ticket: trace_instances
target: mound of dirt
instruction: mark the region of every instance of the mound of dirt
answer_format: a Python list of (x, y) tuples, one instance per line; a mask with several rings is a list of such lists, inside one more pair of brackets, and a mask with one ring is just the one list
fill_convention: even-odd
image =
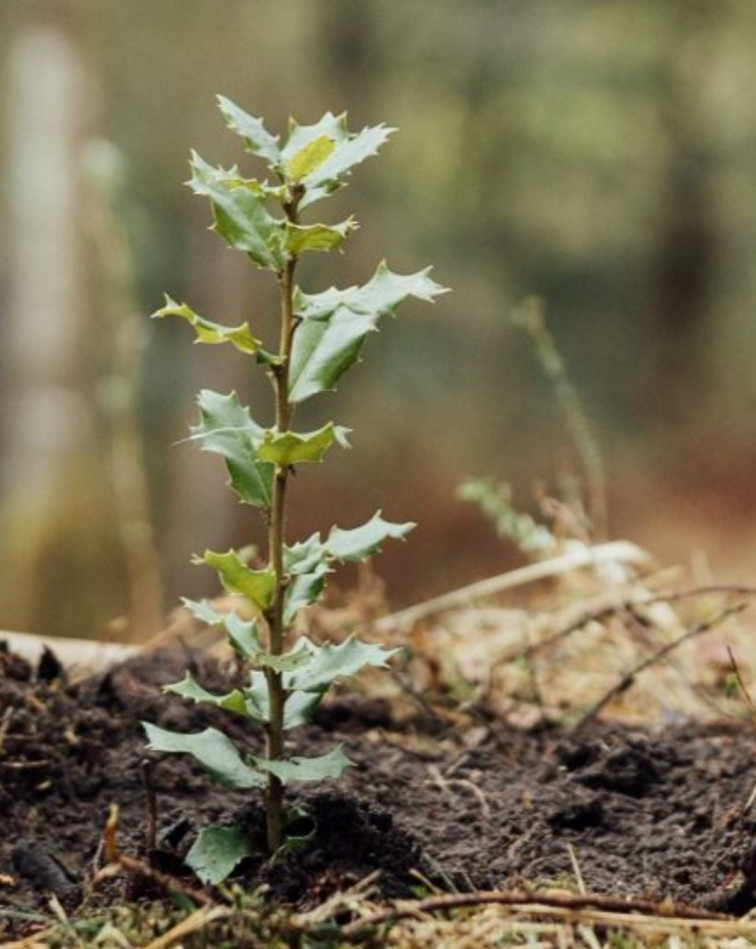
[[(653, 734), (600, 725), (576, 736), (548, 729), (526, 734), (489, 721), (479, 746), (466, 748), (464, 735), (445, 734), (440, 741), (392, 728), (390, 709), (381, 702), (352, 699), (324, 710), (317, 723), (292, 735), (300, 753), (320, 753), (340, 741), (354, 764), (340, 782), (292, 793), (290, 802), (301, 809), (303, 847), (270, 862), (261, 854), (242, 863), (239, 876), (248, 886), (267, 884), (274, 899), (308, 906), (378, 870), (378, 885), (386, 897), (409, 895), (420, 874), (440, 887), (468, 890), (530, 885), (574, 886), (576, 865), (588, 890), (600, 893), (676, 901), (739, 914), (756, 905), (756, 816), (748, 806), (756, 780), (756, 740), (750, 731), (730, 727), (678, 728)], [(0, 910), (31, 911), (55, 894), (67, 910), (75, 910), (101, 857), (103, 830), (110, 804), (119, 806), (118, 844), (122, 850), (173, 874), (185, 874), (181, 860), (200, 828), (209, 822), (242, 824), (253, 841), (263, 839), (260, 795), (220, 790), (188, 757), (148, 755), (140, 720), (187, 732), (220, 726), (248, 751), (260, 751), (261, 735), (218, 710), (189, 705), (160, 691), (161, 684), (180, 678), (187, 663), (187, 654), (167, 652), (132, 661), (78, 685), (67, 685), (49, 656), (38, 671), (12, 655), (0, 652), (0, 812), (4, 818), (0, 849)], [(219, 685), (217, 668), (192, 658), (193, 672), (210, 688)], [(89, 902), (114, 898), (104, 890), (89, 893)], [(11, 926), (0, 911), (0, 936)]]

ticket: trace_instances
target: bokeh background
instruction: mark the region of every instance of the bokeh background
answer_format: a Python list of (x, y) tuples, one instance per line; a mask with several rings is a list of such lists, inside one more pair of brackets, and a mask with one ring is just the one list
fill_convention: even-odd
[(165, 291), (219, 322), (250, 319), (258, 335), (271, 332), (271, 283), (208, 231), (209, 209), (183, 186), (190, 146), (212, 163), (245, 161), (234, 136), (226, 132), (213, 98), (222, 92), (278, 130), (290, 115), (309, 123), (328, 110), (349, 112), (351, 127), (385, 122), (402, 130), (325, 209), (333, 221), (353, 211), (363, 225), (343, 257), (307, 263), (302, 281), (310, 290), (365, 281), (381, 256), (402, 273), (433, 263), (435, 278), (454, 289), (432, 307), (410, 304), (367, 345), (365, 362), (308, 412), (313, 423), (330, 417), (354, 429), (353, 450), (297, 478), (290, 534), (361, 523), (379, 506), (390, 519), (421, 522), (412, 539), (379, 559), (391, 604), (398, 606), (510, 567), (522, 556), (454, 493), (464, 476), (485, 475), (511, 483), (517, 506), (537, 514), (539, 496), (579, 497), (591, 479), (531, 340), (512, 318), (534, 294), (543, 301), (547, 322), (599, 444), (608, 495), (608, 535), (642, 542), (664, 562), (690, 562), (723, 578), (751, 579), (756, 547), (756, 95), (756, 3), (746, 0), (412, 0), (1, 0), (0, 183), (0, 627), (73, 635), (149, 635), (181, 594), (214, 593), (214, 578), (188, 562), (193, 551), (263, 539), (257, 516), (232, 500), (219, 460), (180, 442), (195, 415), (194, 396), (199, 387), (236, 388), (264, 422), (268, 393), (242, 356), (192, 345), (185, 327), (148, 321)]

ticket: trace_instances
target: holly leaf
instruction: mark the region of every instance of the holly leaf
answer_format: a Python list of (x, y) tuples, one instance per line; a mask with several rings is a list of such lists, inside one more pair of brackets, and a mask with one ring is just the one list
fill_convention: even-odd
[(275, 775), (285, 784), (300, 782), (317, 782), (329, 778), (339, 778), (345, 769), (351, 765), (349, 759), (344, 755), (341, 744), (325, 755), (311, 758), (295, 757), (285, 760), (273, 760), (259, 756), (253, 759), (260, 770), (267, 771)]
[(260, 570), (254, 570), (248, 567), (234, 550), (223, 553), (206, 550), (202, 556), (195, 561), (203, 563), (217, 571), (224, 587), (229, 593), (241, 595), (245, 597), (260, 610), (264, 611), (272, 604), (275, 592), (275, 573), (270, 566)]
[(296, 155), (312, 144), (324, 139), (337, 143), (344, 140), (349, 135), (346, 123), (346, 114), (335, 116), (329, 111), (322, 116), (319, 121), (311, 125), (301, 125), (294, 120), (290, 119), (288, 137), (286, 143), (282, 149), (282, 154), (286, 163), (293, 161)]
[(250, 659), (264, 651), (258, 635), (258, 624), (256, 620), (243, 620), (234, 610), (224, 611), (217, 611), (208, 600), (194, 601), (183, 597), (181, 603), (198, 619), (212, 626), (216, 625), (223, 627), (235, 652), (243, 659)]
[(292, 624), (300, 608), (316, 603), (325, 588), (326, 578), (329, 568), (325, 565), (316, 572), (291, 576), (285, 592), (284, 605), (284, 622), (287, 627)]
[(299, 326), (295, 335), (292, 351), (290, 375), (290, 401), (295, 404), (303, 401), (318, 393), (334, 389), (337, 381), (359, 358), (367, 334), (375, 330), (378, 319), (376, 314), (357, 314), (346, 308), (338, 308), (325, 322), (307, 321)]
[(385, 667), (389, 658), (400, 650), (394, 649), (386, 649), (382, 646), (363, 642), (351, 636), (339, 645), (329, 644), (318, 646), (304, 637), (300, 642), (305, 642), (312, 655), (312, 661), (301, 669), (295, 671), (284, 677), (284, 685), (287, 690), (309, 692), (326, 692), (336, 679), (355, 675), (365, 666)]
[(342, 187), (346, 184), (345, 179), (354, 167), (376, 153), (394, 130), (384, 126), (368, 127), (357, 133), (350, 132), (347, 126), (346, 114), (335, 116), (328, 111), (316, 124), (309, 126), (300, 126), (295, 122), (291, 122), (289, 137), (282, 151), (284, 156), (289, 177), (304, 186), (305, 192), (298, 205), (302, 209)]
[(244, 695), (240, 690), (235, 689), (225, 695), (220, 695), (209, 692), (196, 681), (190, 673), (186, 671), (184, 679), (179, 682), (170, 684), (163, 687), (164, 692), (178, 695), (185, 699), (201, 704), (208, 704), (247, 717), (247, 710)]
[(402, 539), (417, 525), (413, 522), (407, 522), (400, 524), (384, 521), (379, 510), (366, 524), (354, 529), (331, 528), (325, 547), (333, 558), (342, 562), (359, 561), (379, 551), (384, 541), (389, 538)]
[(264, 159), (274, 169), (280, 167), (283, 160), (278, 143), (279, 137), (273, 135), (267, 131), (261, 119), (251, 116), (229, 99), (223, 96), (218, 96), (219, 107), (226, 121), (227, 127), (243, 138), (247, 151)]
[(292, 351), (290, 375), (290, 398), (293, 403), (301, 402), (318, 393), (332, 389), (342, 374), (358, 360), (367, 334), (376, 330), (380, 318), (394, 313), (400, 302), (409, 297), (430, 301), (445, 290), (428, 276), (428, 269), (409, 275), (394, 274), (383, 261), (367, 284), (345, 290), (330, 289), (318, 294), (311, 295), (298, 291), (295, 298), (296, 315), (303, 321), (295, 334)]
[(260, 460), (273, 464), (280, 468), (285, 468), (305, 462), (321, 462), (326, 452), (335, 441), (344, 447), (349, 447), (347, 436), (349, 430), (329, 422), (319, 430), (308, 433), (285, 432), (281, 433), (265, 429), (262, 442), (257, 450)]
[(282, 270), (286, 263), (284, 222), (273, 217), (267, 209), (268, 190), (256, 181), (241, 179), (235, 170), (228, 171), (210, 166), (196, 152), (192, 152), (191, 166), (192, 176), (188, 184), (196, 194), (209, 197), (212, 205), (216, 229), (231, 247), (244, 251), (259, 267), (276, 271)]
[(380, 148), (395, 130), (382, 124), (374, 127), (367, 127), (356, 133), (350, 133), (343, 139), (337, 143), (327, 158), (316, 166), (301, 180), (306, 190), (305, 195), (300, 203), (300, 207), (305, 207), (343, 187), (346, 183), (345, 179), (354, 167), (377, 153)]
[(292, 256), (298, 256), (307, 251), (330, 251), (334, 249), (341, 249), (348, 236), (356, 230), (359, 225), (351, 218), (338, 224), (329, 226), (324, 224), (302, 225), (287, 223), (286, 228), (285, 250)]
[(284, 569), (287, 574), (295, 575), (309, 573), (325, 562), (327, 554), (319, 533), (315, 532), (305, 541), (298, 542), (290, 546), (285, 545), (283, 556)]
[(311, 139), (287, 160), (285, 166), (285, 174), (287, 178), (295, 183), (301, 182), (303, 178), (309, 175), (331, 155), (336, 146), (335, 140), (327, 135), (321, 135)]
[(249, 838), (240, 828), (211, 825), (201, 831), (184, 859), (186, 863), (204, 884), (216, 885), (226, 879), (243, 859), (251, 855), (253, 851)]
[(199, 315), (185, 303), (179, 304), (166, 294), (164, 306), (153, 313), (151, 318), (163, 318), (169, 316), (175, 316), (185, 319), (195, 330), (196, 336), (195, 343), (201, 343), (213, 345), (225, 343), (230, 343), (239, 351), (253, 355), (257, 353), (261, 342), (254, 338), (246, 322), (234, 327), (230, 327), (207, 320)]
[(274, 471), (273, 465), (258, 458), (258, 447), (263, 440), (264, 430), (251, 419), (248, 409), (241, 405), (235, 393), (225, 396), (210, 390), (204, 390), (199, 393), (200, 423), (191, 429), (191, 438), (203, 442), (203, 449), (220, 455), (224, 458), (229, 475), (229, 483), (233, 489), (245, 502), (268, 510), (271, 506)]
[(245, 763), (236, 747), (225, 734), (213, 728), (207, 728), (202, 732), (187, 734), (172, 732), (149, 723), (142, 722), (148, 738), (148, 747), (155, 751), (170, 753), (185, 753), (192, 756), (220, 783), (230, 788), (239, 789), (257, 788), (264, 785), (265, 779), (259, 772)]
[[(306, 692), (300, 691), (287, 695), (284, 711), (284, 729), (289, 730), (309, 722), (313, 712), (322, 699), (324, 693)], [(259, 670), (253, 670), (250, 675), (249, 685), (243, 689), (247, 703), (248, 712), (251, 717), (263, 724), (268, 723), (270, 713), (268, 692), (265, 674)]]

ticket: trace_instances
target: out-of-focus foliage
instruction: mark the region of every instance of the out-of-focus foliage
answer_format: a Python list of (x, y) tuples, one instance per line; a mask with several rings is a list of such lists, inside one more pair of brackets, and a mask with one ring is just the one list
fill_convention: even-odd
[[(376, 248), (391, 248), (392, 266), (403, 273), (419, 258), (435, 260), (437, 277), (456, 291), (379, 341), (356, 386), (345, 394), (345, 423), (360, 431), (362, 405), (382, 405), (381, 442), (356, 442), (350, 466), (335, 462), (339, 506), (358, 517), (358, 492), (349, 488), (357, 464), (367, 480), (380, 465), (379, 504), (403, 491), (422, 528), (412, 549), (386, 562), (399, 598), (443, 588), (489, 566), (494, 547), (479, 542), (474, 513), (452, 499), (455, 484), (473, 471), (513, 480), (519, 497), (533, 479), (574, 466), (548, 384), (541, 378), (528, 341), (512, 330), (506, 317), (524, 296), (535, 293), (546, 301), (551, 329), (608, 459), (608, 484), (621, 496), (628, 457), (648, 444), (647, 467), (662, 462), (718, 485), (753, 455), (742, 448), (754, 411), (756, 196), (756, 6), (747, 0), (532, 0), (431, 0), (400, 4), (386, 0), (128, 0), (9, 0), (0, 7), (0, 54), (9, 71), (20, 43), (43, 23), (69, 37), (87, 77), (88, 97), (79, 120), (81, 141), (105, 137), (117, 147), (125, 181), (112, 210), (129, 237), (135, 278), (133, 314), (154, 312), (166, 287), (175, 300), (191, 299), (198, 312), (222, 312), (232, 325), (253, 317), (256, 335), (270, 331), (256, 319), (268, 309), (268, 291), (203, 231), (188, 191), (175, 185), (188, 140), (214, 165), (234, 161), (203, 104), (221, 92), (281, 126), (289, 114), (306, 124), (327, 109), (348, 110), (353, 128), (384, 120), (404, 132), (387, 146), (385, 164), (364, 170), (364, 189), (348, 207), (371, 225), (352, 237), (354, 252), (338, 269), (353, 284), (365, 283)], [(190, 394), (200, 385), (225, 384), (256, 398), (241, 355), (235, 369), (148, 327), (139, 400), (159, 549), (167, 576), (167, 601), (197, 579), (186, 566), (186, 553), (212, 530), (215, 547), (247, 534), (234, 509), (217, 502), (205, 509), (206, 524), (185, 525), (176, 513), (208, 493), (203, 466), (179, 446), (165, 465), (164, 446), (182, 436)], [(73, 540), (78, 516), (37, 557), (45, 582), (105, 592), (82, 613), (87, 628), (97, 628), (127, 607), (119, 575), (93, 585), (89, 572), (117, 542)], [(38, 333), (39, 316), (12, 310), (17, 274), (10, 212), (18, 128), (34, 126), (14, 119), (14, 84), (5, 82), (0, 99), (4, 194), (0, 270), (0, 342), (11, 338), (10, 324)], [(102, 317), (113, 287), (96, 252), (84, 257), (89, 329), (83, 342), (82, 392), (107, 390), (109, 336)], [(47, 604), (15, 609), (14, 583), (0, 579), (0, 623), (79, 632), (73, 612), (56, 620)], [(313, 477), (294, 516), (298, 529), (311, 529), (328, 506), (324, 483)], [(3, 405), (2, 492), (6, 498), (14, 481), (13, 439)], [(308, 263), (308, 282), (326, 288), (335, 280), (334, 264), (318, 256)], [(102, 492), (91, 503), (100, 509), (98, 535), (106, 539), (111, 520)], [(56, 178), (42, 154), (34, 156), (40, 182)], [(91, 195), (76, 204), (82, 230), (91, 216)], [(93, 423), (94, 456), (104, 429), (100, 404)], [(420, 418), (428, 429), (422, 441), (409, 433)], [(69, 569), (65, 547), (78, 552), (79, 567)], [(729, 494), (746, 497), (746, 474)], [(633, 524), (616, 501), (620, 524)], [(34, 268), (34, 254), (27, 249), (23, 266)]]

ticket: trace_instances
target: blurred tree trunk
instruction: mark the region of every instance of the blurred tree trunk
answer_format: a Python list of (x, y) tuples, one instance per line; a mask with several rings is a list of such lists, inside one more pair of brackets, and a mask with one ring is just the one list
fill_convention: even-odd
[(103, 479), (98, 471), (94, 446), (96, 416), (93, 392), (93, 314), (88, 299), (82, 216), (82, 147), (88, 135), (94, 95), (93, 77), (87, 62), (87, 29), (91, 3), (74, 0), (33, 1), (17, 8), (6, 75), (6, 135), (10, 186), (7, 205), (9, 305), (4, 322), (1, 474), (0, 597), (3, 625), (86, 634), (107, 596), (100, 574), (107, 559), (100, 530), (107, 516), (103, 508)]

